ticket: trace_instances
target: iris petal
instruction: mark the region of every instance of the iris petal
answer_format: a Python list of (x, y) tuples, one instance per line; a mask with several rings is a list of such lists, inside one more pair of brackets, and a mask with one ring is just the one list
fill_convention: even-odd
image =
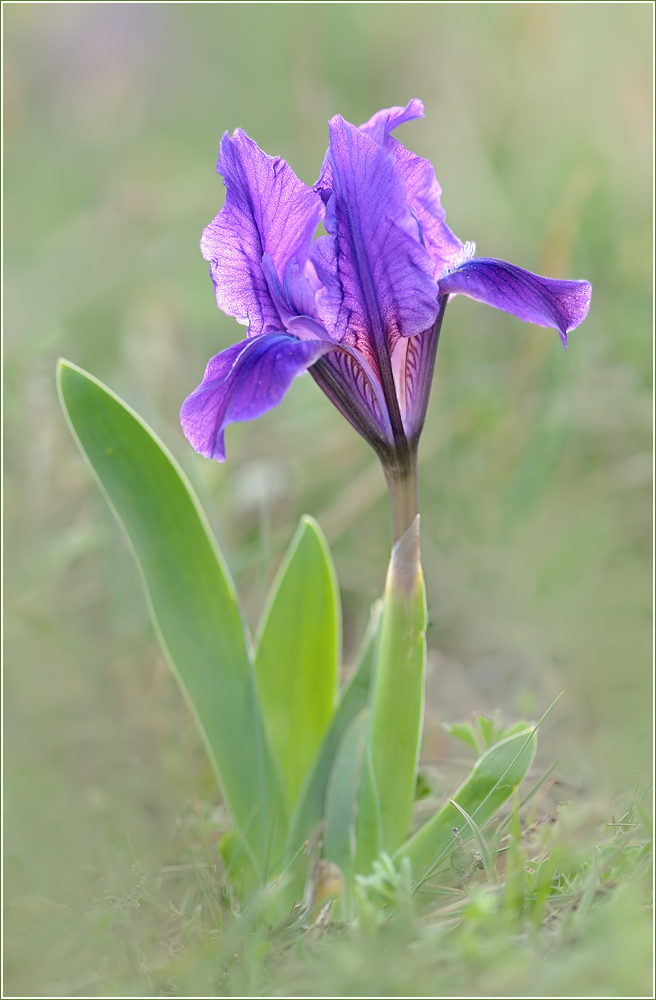
[(437, 286), (433, 279), (434, 266), (419, 240), (417, 224), (408, 204), (405, 184), (392, 155), (358, 129), (337, 116), (331, 120), (329, 158), (332, 188), (324, 190), (328, 197), (325, 225), (333, 244), (332, 268), (328, 255), (323, 253), (323, 273), (331, 273), (341, 287), (342, 300), (330, 335), (362, 351), (382, 374), (382, 367), (399, 335), (411, 336), (431, 327), (437, 314)]
[(202, 383), (185, 401), (181, 410), (181, 420), (184, 433), (196, 451), (205, 457), (225, 461), (224, 430), (232, 422), (253, 420), (279, 404), (294, 379), (334, 346), (329, 340), (300, 340), (286, 333), (273, 333), (242, 341), (228, 348), (210, 360)]
[(201, 241), (202, 254), (210, 263), (210, 274), (215, 284), (217, 303), (222, 310), (249, 327), (250, 336), (282, 329), (283, 324), (262, 266), (263, 255), (267, 252), (279, 277), (283, 280), (290, 261), (295, 257), (302, 268), (306, 260), (312, 237), (324, 211), (320, 197), (299, 179), (283, 159), (268, 156), (241, 130), (237, 128), (232, 138), (226, 133), (222, 139), (217, 171), (223, 175), (227, 190), (226, 201), (221, 211), (204, 231)]
[(359, 130), (370, 137), (380, 145), (384, 144), (385, 137), (401, 124), (424, 116), (424, 106), (421, 100), (415, 98), (410, 101), (406, 107), (394, 106), (377, 112), (366, 122), (359, 126)]
[(424, 116), (424, 105), (419, 99), (412, 99), (405, 108), (395, 107), (380, 111), (360, 127), (360, 131), (368, 135), (392, 154), (406, 183), (408, 201), (416, 216), (421, 228), (421, 238), (436, 266), (436, 273), (440, 273), (444, 265), (461, 246), (461, 242), (445, 223), (446, 214), (441, 205), (441, 188), (438, 183), (431, 163), (407, 149), (389, 134), (401, 124)]
[(341, 346), (336, 350), (325, 354), (310, 370), (310, 374), (328, 397), (352, 425), (381, 456), (390, 452), (394, 444), (394, 440), (388, 411), (379, 380), (362, 354), (355, 349)]
[(462, 246), (461, 242), (446, 223), (446, 214), (441, 204), (441, 188), (436, 178), (434, 170), (430, 162), (413, 153), (388, 134), (384, 147), (394, 155), (399, 169), (406, 183), (408, 201), (416, 215), (421, 228), (421, 238), (430, 256), (434, 262), (436, 277), (440, 274), (444, 265)]
[[(500, 260), (473, 257), (474, 245), (463, 245), (447, 225), (438, 182), (430, 162), (405, 149), (390, 133), (399, 125), (424, 115), (423, 103), (415, 98), (406, 105), (380, 110), (358, 129), (337, 115), (330, 121), (330, 144), (316, 188), (307, 188), (280, 157), (269, 157), (239, 129), (223, 137), (217, 169), (223, 175), (228, 194), (223, 208), (204, 232), (200, 247), (209, 263), (219, 307), (249, 327), (249, 338), (219, 354), (209, 364), (203, 381), (182, 407), (183, 428), (198, 452), (224, 461), (224, 428), (234, 421), (253, 419), (279, 403), (295, 376), (307, 368), (326, 394), (386, 462), (392, 462), (419, 437), (424, 422), (444, 309), (451, 294), (464, 294), (513, 314), (523, 320), (557, 329), (566, 347), (568, 333), (587, 316), (591, 292), (589, 282), (547, 279)], [(311, 241), (324, 212), (327, 235)]]
[(441, 323), (439, 318), (437, 324), (417, 336), (399, 339), (392, 355), (392, 365), (403, 424), (408, 439), (417, 441), (423, 428), (429, 400)]
[(440, 296), (448, 293), (465, 295), (512, 314), (525, 321), (558, 330), (563, 344), (567, 347), (567, 334), (584, 320), (588, 312), (592, 287), (587, 281), (578, 281), (551, 279), (537, 275), (501, 260), (482, 258), (475, 258), (463, 263), (439, 280)]

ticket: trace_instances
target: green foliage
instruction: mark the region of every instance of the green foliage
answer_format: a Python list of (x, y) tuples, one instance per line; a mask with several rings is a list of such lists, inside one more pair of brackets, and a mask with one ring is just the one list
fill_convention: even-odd
[[(276, 776), (278, 767), (284, 777), (290, 809), (302, 788), (284, 868), (293, 868), (288, 891), (294, 892), (307, 865), (296, 865), (301, 830), (313, 819), (324, 819), (325, 860), (338, 863), (350, 892), (354, 866), (367, 875), (382, 843), (401, 847), (416, 787), (416, 765), (423, 692), (425, 601), (418, 546), (418, 522), (393, 550), (382, 613), (373, 615), (357, 667), (339, 708), (335, 711), (340, 625), (338, 592), (330, 556), (319, 527), (309, 518), (303, 519), (279, 571), (262, 618), (253, 676), (233, 584), (197, 500), (176, 463), (139, 417), (103, 385), (77, 367), (61, 361), (58, 371), (61, 400), (72, 430), (129, 539), (143, 578), (155, 628), (206, 742), (236, 826), (221, 837), (221, 854), (233, 886), (244, 896), (249, 886), (248, 864), (242, 848), (248, 847), (262, 887), (268, 871), (280, 872), (285, 816)], [(477, 720), (479, 737), (489, 748), (457, 795), (459, 801), (444, 807), (403, 847), (401, 868), (427, 864), (433, 868), (444, 859), (445, 826), (455, 808), (477, 838), (485, 869), (492, 878), (494, 869), (476, 819), (485, 823), (519, 784), (534, 754), (534, 732), (527, 730), (506, 738), (499, 726), (482, 717)], [(376, 678), (370, 717), (364, 710), (374, 666)]]
[(392, 916), (410, 916), (414, 910), (410, 859), (402, 858), (398, 869), (388, 854), (384, 852), (373, 862), (371, 875), (355, 875), (355, 902), (357, 926), (366, 933), (372, 933)]
[(334, 714), (313, 768), (300, 797), (290, 825), (289, 848), (292, 853), (306, 839), (323, 819), (326, 791), (336, 752), (349, 726), (368, 703), (376, 653), (382, 606), (381, 602), (377, 602), (372, 608), (368, 625), (359, 650), (352, 676), (341, 698), (339, 705)]
[[(485, 752), (476, 764), (472, 772), (452, 797), (457, 806), (448, 802), (412, 836), (399, 851), (397, 855), (409, 857), (415, 869), (430, 873), (446, 859), (455, 847), (453, 840), (453, 828), (460, 825), (461, 815), (458, 810), (458, 805), (475, 820), (478, 827), (483, 827), (520, 784), (532, 762), (536, 748), (536, 735), (534, 729), (526, 729), (505, 738)], [(470, 832), (467, 824), (464, 828), (465, 834)]]
[(260, 625), (254, 663), (261, 703), (268, 735), (279, 760), (284, 780), (289, 811), (293, 810), (299, 793), (332, 718), (337, 701), (341, 644), (341, 608), (335, 571), (327, 544), (319, 526), (314, 519), (304, 516), (301, 521), (270, 592)]
[(142, 576), (151, 615), (163, 649), (195, 717), (224, 794), (260, 877), (279, 859), (286, 831), (285, 811), (274, 760), (268, 748), (234, 586), (202, 509), (179, 465), (143, 421), (110, 390), (77, 366), (61, 361), (58, 370), (60, 398), (72, 432), (128, 538)]
[[(413, 881), (408, 859), (395, 863), (385, 854), (376, 859), (369, 875), (356, 877), (354, 918), (347, 923), (323, 925), (297, 910), (273, 927), (265, 918), (266, 900), (260, 896), (249, 908), (240, 908), (209, 846), (214, 825), (211, 810), (189, 814), (179, 824), (182, 843), (156, 878), (129, 863), (111, 885), (105, 884), (82, 914), (50, 907), (38, 920), (43, 939), (71, 928), (89, 969), (83, 977), (62, 982), (62, 994), (86, 991), (89, 995), (284, 996), (586, 996), (648, 996), (650, 989), (650, 958), (653, 942), (649, 907), (650, 839), (634, 804), (607, 825), (580, 806), (563, 807), (549, 824), (516, 801), (498, 855), (499, 885), (490, 884), (481, 870), (464, 890), (453, 885), (448, 867), (428, 885)], [(25, 926), (25, 903), (12, 899), (7, 924), (11, 951), (16, 930)], [(105, 956), (101, 965), (91, 963), (96, 953)], [(507, 861), (509, 848), (515, 852), (514, 862)]]
[(346, 732), (335, 757), (326, 794), (325, 825), (323, 848), (323, 857), (339, 866), (349, 886), (353, 876), (353, 867), (355, 860), (356, 831), (355, 827), (357, 799), (364, 747), (369, 719), (366, 712), (362, 712), (351, 724)]
[(492, 719), (484, 715), (476, 715), (472, 722), (444, 723), (443, 727), (446, 732), (460, 740), (475, 751), (479, 755), (506, 737), (514, 734), (526, 728), (528, 724), (522, 721), (516, 722), (506, 727), (502, 726), (499, 721), (499, 712)]
[(373, 687), (370, 727), (363, 763), (357, 821), (357, 844), (356, 867), (361, 874), (368, 872), (373, 861), (381, 852), (394, 853), (407, 837), (416, 785), (416, 774), (423, 716), (426, 616), (425, 588), (419, 553), (419, 516), (394, 547), (386, 580), (380, 639)]
[[(474, 854), (475, 859), (478, 863), (478, 867), (482, 867), (485, 871), (490, 884), (496, 885), (498, 881), (497, 875), (493, 859), (482, 832), (474, 820), (465, 809), (454, 800), (450, 800), (450, 804), (454, 806), (465, 820), (467, 824), (467, 828), (471, 831), (477, 844), (477, 848)], [(454, 834), (458, 833), (457, 828), (453, 827)], [(452, 855), (452, 868), (453, 866), (453, 853)], [(462, 840), (458, 835), (458, 841)]]

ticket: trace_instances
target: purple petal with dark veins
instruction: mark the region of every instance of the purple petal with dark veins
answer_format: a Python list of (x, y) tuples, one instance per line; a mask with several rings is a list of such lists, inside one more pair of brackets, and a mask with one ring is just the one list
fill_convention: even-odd
[(205, 457), (225, 461), (224, 430), (232, 422), (252, 420), (279, 404), (295, 377), (304, 371), (326, 352), (335, 348), (328, 340), (300, 340), (286, 333), (272, 333), (242, 341), (228, 348), (210, 360), (202, 383), (185, 401), (181, 410), (181, 420), (184, 433), (196, 451)]
[[(321, 262), (324, 272), (331, 272), (341, 285), (343, 297), (332, 329), (325, 314), (324, 321), (331, 336), (360, 350), (381, 374), (383, 363), (389, 368), (389, 354), (399, 336), (413, 336), (431, 326), (437, 313), (437, 287), (433, 278), (434, 266), (419, 239), (417, 223), (408, 206), (405, 184), (392, 155), (341, 117), (336, 115), (330, 122), (330, 143), (328, 155), (332, 176), (332, 190), (328, 200), (325, 226), (333, 242), (334, 260), (324, 253)], [(313, 252), (311, 258), (321, 278), (319, 262)]]
[(393, 445), (393, 436), (389, 417), (379, 381), (364, 357), (354, 349), (340, 346), (335, 351), (328, 353), (310, 368), (310, 374), (328, 397), (358, 432), (380, 453), (390, 449)]
[(317, 193), (300, 181), (281, 157), (269, 157), (241, 130), (237, 128), (232, 138), (226, 133), (222, 139), (217, 171), (223, 175), (227, 193), (223, 208), (202, 234), (201, 245), (203, 256), (210, 261), (210, 273), (216, 287), (216, 300), (221, 309), (249, 327), (249, 335), (274, 332), (283, 326), (262, 267), (263, 253), (269, 254), (276, 272), (283, 280), (289, 262), (295, 257), (302, 268), (305, 263), (313, 234), (323, 215), (323, 205)]
[(558, 330), (563, 344), (567, 347), (567, 334), (584, 320), (588, 312), (592, 287), (587, 281), (576, 281), (552, 279), (537, 275), (501, 260), (481, 258), (475, 258), (463, 263), (439, 280), (439, 294), (463, 294), (514, 315), (521, 319), (541, 326), (552, 327)]
[(441, 188), (437, 180), (431, 163), (408, 150), (394, 138), (388, 135), (385, 140), (385, 148), (393, 154), (406, 183), (408, 200), (420, 223), (422, 238), (428, 252), (435, 264), (435, 276), (438, 278), (448, 260), (461, 248), (462, 243), (445, 222), (446, 214), (441, 205)]
[[(379, 145), (383, 145), (387, 135), (402, 123), (424, 116), (424, 104), (418, 99), (412, 99), (406, 107), (396, 106), (381, 110), (373, 115), (368, 121), (359, 126), (359, 131), (373, 139)], [(324, 202), (328, 201), (329, 192), (332, 188), (332, 173), (328, 151), (321, 168), (319, 179), (315, 185), (315, 189), (319, 190), (322, 194)]]
[(433, 327), (414, 337), (399, 339), (392, 355), (392, 365), (399, 404), (405, 432), (409, 440), (418, 439), (424, 424), (432, 385), (437, 347), (440, 331), (441, 319), (438, 315), (438, 320)]
[(461, 242), (445, 223), (446, 214), (441, 205), (441, 189), (436, 179), (433, 167), (428, 160), (423, 159), (407, 149), (389, 134), (402, 123), (424, 116), (424, 105), (419, 99), (412, 99), (406, 108), (396, 107), (380, 111), (359, 128), (394, 155), (406, 183), (408, 200), (421, 226), (423, 242), (436, 265), (436, 275), (440, 274), (446, 262), (462, 247)]

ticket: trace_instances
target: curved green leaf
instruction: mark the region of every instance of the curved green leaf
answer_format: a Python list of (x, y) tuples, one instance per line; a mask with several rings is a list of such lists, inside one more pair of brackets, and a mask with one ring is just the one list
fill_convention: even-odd
[(201, 507), (178, 463), (140, 417), (102, 383), (75, 365), (60, 360), (58, 371), (59, 398), (74, 436), (96, 476), (106, 498), (127, 535), (141, 574), (152, 619), (165, 653), (197, 723), (233, 817), (261, 875), (279, 861), (285, 830), (285, 811), (277, 773), (265, 737), (255, 685), (233, 583)]
[[(537, 743), (536, 728), (530, 728), (510, 736), (491, 747), (479, 760), (471, 773), (452, 798), (474, 820), (479, 830), (494, 815), (497, 810), (513, 793), (525, 776), (534, 758)], [(422, 871), (424, 877), (448, 857), (454, 848), (453, 827), (458, 827), (463, 841), (475, 833), (466, 822), (463, 826), (463, 815), (450, 801), (424, 824), (398, 851), (396, 857), (409, 857), (414, 867)]]
[(259, 636), (255, 658), (255, 668), (264, 718), (271, 743), (277, 754), (284, 780), (288, 806), (292, 809), (305, 778), (314, 761), (334, 711), (338, 692), (341, 633), (341, 609), (336, 575), (328, 546), (318, 523), (311, 517), (303, 516), (272, 587), (258, 632)]

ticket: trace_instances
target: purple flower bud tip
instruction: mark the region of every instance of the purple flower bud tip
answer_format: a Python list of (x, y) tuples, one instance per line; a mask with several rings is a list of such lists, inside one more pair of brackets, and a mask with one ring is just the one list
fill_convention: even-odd
[[(414, 98), (407, 106), (382, 110), (357, 129), (338, 115), (331, 120), (329, 145), (319, 179), (312, 189), (299, 180), (284, 159), (267, 156), (241, 129), (223, 136), (217, 167), (227, 188), (225, 205), (203, 233), (200, 250), (209, 262), (219, 307), (248, 327), (248, 337), (210, 360), (202, 384), (182, 405), (182, 428), (194, 448), (203, 455), (224, 461), (224, 429), (232, 422), (253, 419), (279, 403), (296, 375), (306, 370), (363, 437), (374, 447), (387, 469), (399, 464), (399, 457), (415, 448), (425, 417), (444, 308), (450, 295), (463, 294), (536, 324), (555, 328), (567, 347), (567, 334), (586, 317), (592, 288), (588, 282), (547, 279), (500, 260), (474, 257), (474, 244), (462, 244), (446, 224), (439, 186), (431, 164), (403, 147), (390, 133), (401, 123), (423, 116), (423, 104)], [(328, 235), (312, 239), (322, 220)]]

